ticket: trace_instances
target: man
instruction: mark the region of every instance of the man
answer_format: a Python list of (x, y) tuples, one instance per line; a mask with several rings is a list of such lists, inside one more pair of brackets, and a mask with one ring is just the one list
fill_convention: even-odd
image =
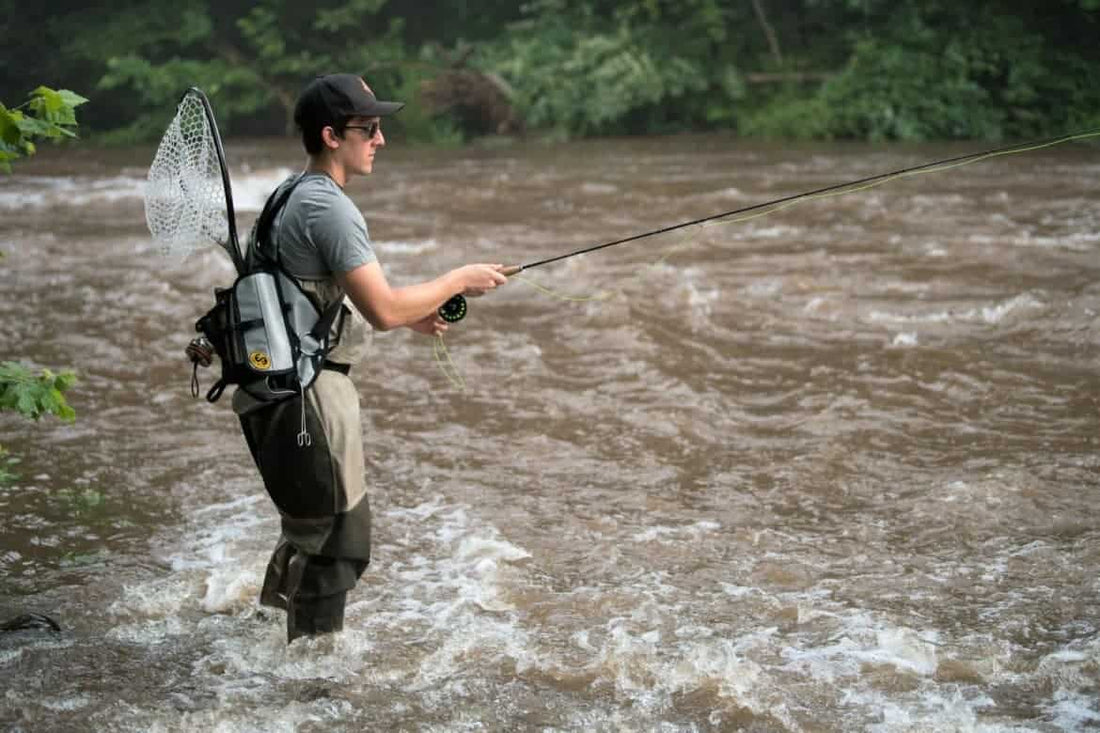
[[(370, 243), (367, 227), (361, 213), (343, 191), (352, 177), (371, 173), (377, 152), (385, 145), (380, 119), (398, 111), (404, 103), (379, 101), (363, 79), (353, 74), (332, 74), (313, 79), (298, 98), (294, 115), (309, 159), (303, 174), (287, 180), (271, 196), (276, 196), (293, 186), (284, 206), (274, 217), (268, 242), (250, 241), (248, 259), (263, 256), (273, 260), (300, 283), (322, 309), (343, 298), (343, 313), (333, 328), (335, 343), (319, 376), (304, 396), (269, 403), (238, 389), (232, 402), (268, 492), (281, 514), (282, 535), (267, 567), (260, 603), (287, 610), (287, 639), (341, 630), (347, 595), (370, 561), (370, 511), (366, 493), (358, 394), (348, 375), (369, 344), (371, 328), (384, 331), (403, 326), (427, 335), (442, 334), (448, 326), (437, 314), (438, 308), (455, 294), (480, 295), (507, 282), (500, 264), (476, 264), (455, 269), (436, 279), (403, 288), (390, 287)], [(297, 437), (305, 428), (311, 438), (300, 447)]]

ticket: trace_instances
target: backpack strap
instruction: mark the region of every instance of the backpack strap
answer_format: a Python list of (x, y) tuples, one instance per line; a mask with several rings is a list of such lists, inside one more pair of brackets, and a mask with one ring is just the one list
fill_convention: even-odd
[(277, 238), (273, 243), (274, 251), (270, 259), (264, 249), (264, 243), (271, 241), (270, 235), (274, 220), (279, 211), (284, 207), (293, 191), (304, 179), (307, 174), (303, 172), (280, 192), (268, 197), (257, 223), (255, 235), (253, 241), (253, 248), (257, 256), (263, 259), (267, 259), (281, 269), (281, 264), (279, 258), (279, 244)]
[[(285, 205), (294, 189), (308, 174), (303, 172), (280, 192), (268, 198), (257, 222), (255, 237), (255, 247), (259, 256), (268, 260), (267, 254), (261, 251), (262, 243), (272, 241), (274, 249), (269, 261), (285, 273), (286, 271), (281, 264), (279, 255), (280, 245), (277, 237), (272, 240), (270, 235), (276, 215)], [(337, 298), (325, 309), (322, 316), (311, 330), (310, 335), (320, 342), (326, 340), (332, 326), (341, 313), (343, 298)], [(328, 350), (335, 346), (335, 343), (328, 344)]]
[[(320, 341), (327, 338), (331, 328), (337, 317), (340, 314), (343, 303), (343, 298), (337, 298), (326, 308), (321, 317), (310, 331), (310, 336)], [(329, 344), (326, 351), (330, 350), (336, 344)]]

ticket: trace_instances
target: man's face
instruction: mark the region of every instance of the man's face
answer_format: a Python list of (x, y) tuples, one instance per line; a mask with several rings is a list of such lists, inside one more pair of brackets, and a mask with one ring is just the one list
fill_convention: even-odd
[(385, 145), (385, 141), (380, 124), (380, 117), (353, 117), (346, 125), (340, 149), (344, 165), (349, 172), (361, 175), (366, 175), (372, 172), (374, 157), (377, 149)]

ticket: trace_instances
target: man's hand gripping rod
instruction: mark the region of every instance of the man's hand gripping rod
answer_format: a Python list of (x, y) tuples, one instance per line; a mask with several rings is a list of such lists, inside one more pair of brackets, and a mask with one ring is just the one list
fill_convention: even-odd
[[(441, 319), (449, 323), (454, 323), (463, 319), (466, 315), (468, 310), (466, 299), (462, 294), (457, 294), (444, 303), (438, 310), (438, 314)], [(503, 268), (500, 272), (507, 277), (516, 274), (527, 267), (523, 265), (515, 265)]]

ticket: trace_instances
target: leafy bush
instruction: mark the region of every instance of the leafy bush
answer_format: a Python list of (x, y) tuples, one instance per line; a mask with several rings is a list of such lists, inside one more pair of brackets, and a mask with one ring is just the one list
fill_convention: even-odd
[(653, 132), (727, 122), (730, 100), (744, 93), (740, 77), (721, 52), (726, 39), (723, 4), (707, 0), (678, 3), (613, 4), (611, 10), (557, 0), (544, 0), (526, 5), (528, 18), (512, 25), (501, 41), (484, 51), (481, 63), (504, 78), (514, 90), (516, 103), (530, 128), (549, 128), (565, 135), (615, 134)]
[(831, 137), (829, 110), (821, 96), (808, 96), (796, 90), (782, 92), (743, 113), (737, 131), (744, 136), (804, 140)]
[(828, 113), (828, 132), (834, 136), (878, 140), (886, 139), (907, 140), (1027, 137), (1062, 132), (1073, 118), (1094, 119), (1100, 111), (1100, 96), (1087, 71), (1093, 66), (1075, 54), (1052, 50), (1047, 40), (1025, 23), (1025, 19), (986, 8), (958, 12), (953, 29), (947, 33), (938, 27), (944, 20), (933, 11), (919, 12), (910, 8), (899, 11), (890, 35), (858, 41), (844, 73), (824, 86), (819, 97)]

